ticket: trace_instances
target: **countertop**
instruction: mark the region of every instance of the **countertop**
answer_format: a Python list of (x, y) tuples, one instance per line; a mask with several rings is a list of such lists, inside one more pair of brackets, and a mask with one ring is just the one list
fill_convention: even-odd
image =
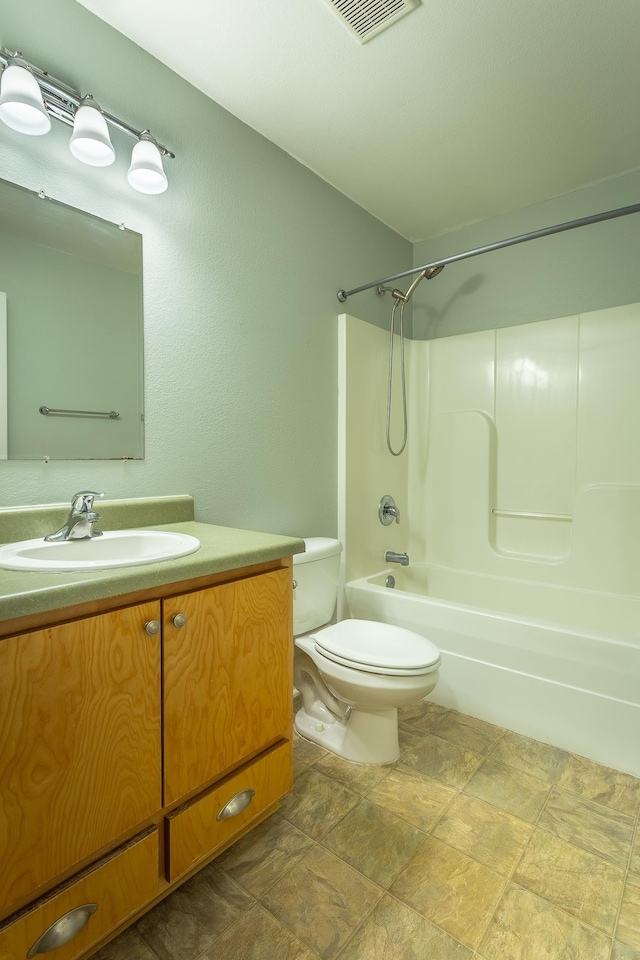
[(187, 520), (178, 522), (144, 526), (153, 529), (181, 532), (197, 537), (202, 545), (198, 551), (182, 558), (135, 566), (100, 570), (57, 573), (23, 572), (0, 569), (0, 621), (51, 611), (90, 601), (103, 599), (167, 584), (175, 583), (269, 561), (304, 552), (304, 540), (289, 537), (219, 526)]

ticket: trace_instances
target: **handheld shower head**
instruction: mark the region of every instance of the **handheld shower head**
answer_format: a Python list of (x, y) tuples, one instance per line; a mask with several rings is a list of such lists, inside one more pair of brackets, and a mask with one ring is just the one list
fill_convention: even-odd
[(411, 285), (406, 294), (396, 288), (390, 291), (395, 299), (401, 301), (405, 304), (408, 303), (414, 292), (423, 279), (431, 280), (439, 274), (444, 268), (445, 264), (439, 264), (427, 268), (421, 272)]
[(437, 265), (430, 267), (425, 270), (423, 275), (426, 279), (430, 280), (437, 276), (444, 268), (446, 264), (437, 264)]

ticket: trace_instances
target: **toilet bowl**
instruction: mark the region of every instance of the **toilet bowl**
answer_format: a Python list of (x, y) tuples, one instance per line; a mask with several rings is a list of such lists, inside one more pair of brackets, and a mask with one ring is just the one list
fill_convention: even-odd
[[(326, 538), (311, 538), (305, 541), (306, 553), (294, 557), (294, 683), (302, 697), (302, 706), (295, 715), (295, 728), (298, 733), (344, 759), (359, 763), (376, 764), (394, 762), (399, 755), (397, 708), (424, 699), (437, 683), (440, 660), (438, 648), (422, 635), (392, 625), (364, 620), (347, 620), (319, 629), (309, 629), (328, 622), (335, 608), (341, 547), (339, 541)], [(300, 633), (301, 624), (308, 632)]]

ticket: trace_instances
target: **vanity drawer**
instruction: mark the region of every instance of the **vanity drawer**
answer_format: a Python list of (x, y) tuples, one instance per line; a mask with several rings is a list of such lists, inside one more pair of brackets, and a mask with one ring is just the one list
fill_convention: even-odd
[(227, 778), (208, 792), (175, 811), (167, 817), (168, 836), (167, 879), (172, 882), (198, 864), (241, 830), (290, 790), (292, 785), (292, 744), (287, 741), (275, 746), (252, 762)]
[[(54, 890), (0, 926), (0, 960), (23, 960), (36, 954), (31, 952), (42, 934), (59, 921), (58, 927), (49, 934), (49, 942), (43, 942), (36, 955), (54, 949), (55, 960), (73, 960), (158, 895), (158, 833), (155, 827), (99, 861), (64, 885)], [(55, 947), (56, 937), (70, 934), (89, 916), (73, 937)]]

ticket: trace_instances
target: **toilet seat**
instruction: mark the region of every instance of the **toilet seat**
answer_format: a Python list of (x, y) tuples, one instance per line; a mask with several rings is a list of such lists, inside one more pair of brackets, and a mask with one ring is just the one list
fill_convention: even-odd
[(403, 676), (422, 675), (436, 671), (440, 664), (440, 655), (436, 646), (426, 638), (403, 628), (374, 621), (352, 619), (343, 621), (310, 635), (319, 654), (339, 664), (373, 674)]

